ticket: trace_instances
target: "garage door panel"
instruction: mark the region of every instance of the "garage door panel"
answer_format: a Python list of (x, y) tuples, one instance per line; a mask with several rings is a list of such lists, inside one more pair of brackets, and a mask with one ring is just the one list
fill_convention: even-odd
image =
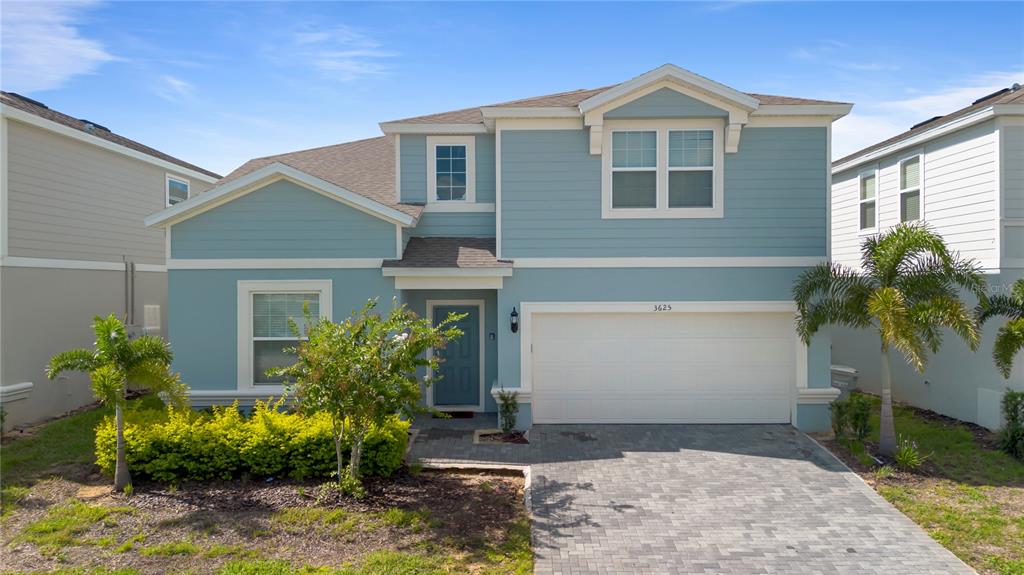
[(610, 313), (553, 313), (534, 315), (532, 346), (533, 408), (534, 420), (539, 423), (578, 422), (654, 423), (717, 422), (788, 422), (796, 373), (792, 313), (666, 313), (662, 314)]

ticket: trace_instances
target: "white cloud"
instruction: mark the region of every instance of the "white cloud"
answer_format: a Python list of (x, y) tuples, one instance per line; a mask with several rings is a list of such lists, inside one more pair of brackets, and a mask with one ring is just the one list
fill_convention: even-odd
[(82, 10), (95, 4), (91, 2), (4, 2), (0, 21), (3, 31), (0, 49), (4, 89), (31, 92), (58, 88), (74, 76), (93, 73), (101, 64), (118, 59), (104, 49), (100, 42), (80, 36), (76, 24)]
[(160, 77), (158, 82), (155, 87), (156, 94), (167, 101), (178, 102), (191, 99), (194, 93), (194, 87), (191, 83), (176, 77), (165, 74)]
[(912, 125), (936, 116), (942, 116), (967, 106), (977, 99), (1009, 86), (1016, 82), (1024, 82), (1024, 69), (1013, 71), (996, 71), (972, 76), (949, 83), (944, 87), (924, 94), (915, 91), (911, 97), (889, 100), (857, 102), (852, 113), (835, 124), (833, 128), (833, 159), (839, 158), (908, 130)]
[(288, 47), (276, 46), (271, 53), (271, 58), (291, 66), (304, 62), (331, 78), (345, 82), (356, 80), (364, 77), (385, 74), (389, 68), (385, 60), (397, 56), (395, 52), (383, 49), (380, 43), (357, 29), (343, 25), (332, 25), (326, 28), (307, 24), (289, 32), (287, 39)]

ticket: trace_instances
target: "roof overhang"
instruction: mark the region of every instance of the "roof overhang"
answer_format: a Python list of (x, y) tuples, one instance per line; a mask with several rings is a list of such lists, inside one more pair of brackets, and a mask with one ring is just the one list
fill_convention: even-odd
[(834, 121), (849, 114), (854, 104), (808, 104), (806, 105), (761, 105), (756, 111), (751, 113), (751, 116), (761, 117), (772, 116), (825, 116), (829, 117)]
[(104, 139), (65, 125), (52, 121), (4, 104), (0, 104), (0, 116), (39, 128), (83, 142), (102, 148), (115, 153), (141, 161), (184, 176), (208, 183), (215, 183), (219, 179), (209, 175)]
[(510, 267), (492, 268), (459, 268), (455, 267), (439, 268), (419, 268), (383, 267), (382, 272), (385, 277), (394, 277), (395, 289), (404, 290), (465, 289), (502, 289), (504, 278), (512, 276), (514, 270)]
[(650, 84), (661, 81), (673, 81), (681, 85), (690, 87), (722, 101), (729, 102), (738, 107), (752, 111), (758, 108), (760, 102), (754, 97), (679, 67), (672, 64), (666, 64), (585, 100), (579, 104), (580, 111), (585, 114), (622, 98)]
[(397, 134), (483, 134), (489, 132), (488, 128), (482, 123), (449, 123), (439, 124), (417, 123), (388, 122), (378, 124), (383, 133), (390, 135)]
[(251, 173), (226, 183), (147, 217), (144, 222), (147, 227), (157, 226), (167, 227), (188, 219), (244, 196), (276, 181), (286, 180), (394, 224), (409, 226), (415, 222), (414, 217), (344, 188), (280, 162), (275, 162)]

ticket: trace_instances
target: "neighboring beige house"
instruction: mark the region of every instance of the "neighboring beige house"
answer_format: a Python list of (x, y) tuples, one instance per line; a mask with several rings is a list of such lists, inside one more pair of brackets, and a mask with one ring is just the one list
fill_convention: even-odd
[(6, 414), (4, 429), (61, 414), (91, 401), (89, 378), (75, 373), (52, 382), (47, 380), (43, 370), (51, 354), (73, 347), (91, 346), (94, 338), (90, 328), (93, 315), (114, 313), (126, 319), (134, 332), (165, 333), (166, 299), (165, 238), (163, 229), (144, 227), (143, 217), (209, 189), (219, 175), (118, 135), (99, 124), (51, 110), (40, 102), (6, 91), (0, 94), (0, 402)]
[[(832, 166), (831, 235), (831, 260), (858, 268), (862, 241), (903, 221), (924, 221), (942, 236), (950, 247), (982, 266), (991, 292), (1007, 291), (1015, 280), (1024, 276), (1024, 88), (1017, 83), (949, 114), (922, 122), (903, 133), (838, 160)], [(948, 334), (939, 353), (932, 355), (924, 375), (912, 370), (894, 353), (893, 389), (895, 399), (990, 428), (1001, 426), (999, 404), (1006, 389), (1024, 390), (1024, 361), (1019, 360), (1009, 379), (1004, 379), (995, 368), (991, 355), (995, 333), (1005, 320), (999, 318), (986, 325), (979, 350), (972, 353), (959, 338)], [(867, 330), (832, 329), (832, 361), (859, 369), (861, 387), (877, 392), (880, 384), (880, 339)]]

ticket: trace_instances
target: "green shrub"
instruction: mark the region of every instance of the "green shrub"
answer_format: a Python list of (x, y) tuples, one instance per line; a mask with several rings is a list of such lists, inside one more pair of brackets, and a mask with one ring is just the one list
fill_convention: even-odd
[(1002, 412), (1004, 423), (999, 436), (999, 445), (1002, 450), (1016, 458), (1024, 461), (1024, 392), (1019, 392), (1007, 390), (1002, 399)]
[(501, 429), (505, 433), (511, 432), (515, 427), (519, 410), (518, 395), (517, 391), (506, 391), (503, 389), (498, 392), (499, 408), (499, 421)]
[[(249, 417), (241, 415), (236, 406), (214, 408), (207, 412), (150, 409), (131, 411), (126, 414), (125, 433), (129, 466), (138, 473), (156, 480), (173, 483), (185, 480), (229, 479), (246, 474), (259, 477), (328, 478), (335, 469), (335, 452), (329, 417), (321, 414), (307, 416), (282, 411), (280, 404), (258, 402)], [(407, 443), (409, 424), (396, 417), (380, 428), (372, 428), (365, 441), (361, 473), (369, 475), (390, 476), (401, 466)], [(114, 470), (116, 438), (113, 419), (108, 417), (96, 429), (96, 463), (108, 474)], [(343, 445), (346, 454), (350, 447)]]
[(849, 415), (849, 399), (841, 400), (837, 399), (830, 404), (831, 424), (836, 440), (841, 440), (845, 438), (848, 425)]
[(916, 442), (908, 438), (902, 436), (898, 439), (897, 450), (894, 457), (897, 465), (906, 470), (916, 470), (924, 463), (927, 457), (919, 452)]
[(871, 424), (872, 402), (865, 396), (859, 393), (855, 393), (850, 395), (848, 402), (847, 424), (852, 437), (861, 441), (865, 440), (870, 434), (872, 430)]

